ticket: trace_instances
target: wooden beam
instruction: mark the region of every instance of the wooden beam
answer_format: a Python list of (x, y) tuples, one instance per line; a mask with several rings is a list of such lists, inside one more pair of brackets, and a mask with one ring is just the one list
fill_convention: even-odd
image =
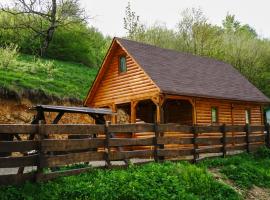
[(61, 119), (64, 114), (63, 110), (61, 113), (60, 111), (54, 120), (53, 120), (52, 124), (57, 124)]
[[(113, 115), (112, 114), (111, 119), (112, 124), (116, 124), (117, 120), (117, 115)], [(113, 112), (117, 112), (116, 104), (114, 102), (111, 107), (112, 111)]]
[(165, 95), (165, 99), (169, 99), (182, 100), (188, 100), (194, 107), (194, 104), (193, 97), (184, 96), (176, 95)]
[(159, 95), (158, 97), (153, 97), (151, 98), (152, 102), (156, 105), (156, 123), (164, 123), (164, 111), (163, 106), (165, 99), (163, 95)]
[(192, 115), (193, 125), (196, 125), (197, 123), (197, 113), (196, 102), (196, 98), (191, 99), (193, 100), (192, 109), (192, 113), (193, 111)]
[(136, 117), (137, 119), (136, 114), (136, 109), (138, 102), (139, 101), (131, 101), (131, 105), (130, 103), (131, 109), (131, 123), (136, 123)]

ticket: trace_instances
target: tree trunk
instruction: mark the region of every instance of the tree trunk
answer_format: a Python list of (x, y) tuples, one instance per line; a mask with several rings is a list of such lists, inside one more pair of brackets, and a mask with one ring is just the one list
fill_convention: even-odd
[(49, 46), (51, 41), (52, 41), (55, 30), (57, 26), (56, 17), (57, 7), (56, 0), (52, 0), (52, 7), (50, 19), (50, 26), (46, 32), (46, 36), (45, 36), (43, 44), (40, 50), (40, 56), (43, 57), (46, 53), (47, 50)]

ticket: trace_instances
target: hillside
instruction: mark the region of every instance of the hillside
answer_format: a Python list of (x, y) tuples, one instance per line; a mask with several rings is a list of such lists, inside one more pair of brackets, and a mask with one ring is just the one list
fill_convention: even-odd
[(35, 99), (35, 97), (49, 97), (54, 100), (57, 99), (71, 99), (76, 101), (84, 99), (93, 81), (98, 70), (98, 68), (91, 68), (81, 64), (56, 60), (44, 59), (37, 58), (33, 56), (23, 54), (19, 54), (18, 58), (6, 68), (0, 67), (0, 83), (1, 89), (0, 93), (5, 94), (5, 96), (21, 96), (30, 97), (30, 99)]

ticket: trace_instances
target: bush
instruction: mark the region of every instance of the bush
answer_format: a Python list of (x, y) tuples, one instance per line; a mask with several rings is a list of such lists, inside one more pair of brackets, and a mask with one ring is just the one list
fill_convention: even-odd
[(9, 44), (11, 45), (8, 45), (4, 47), (0, 48), (0, 67), (5, 69), (9, 68), (12, 64), (15, 64), (18, 56), (18, 46), (13, 44)]
[(56, 31), (53, 39), (46, 54), (47, 57), (60, 59), (63, 60), (72, 61), (84, 64), (91, 67), (98, 67), (100, 66), (107, 49), (110, 39), (105, 39), (103, 35), (99, 31), (92, 27), (90, 28), (83, 24), (73, 24), (66, 27), (61, 27)]

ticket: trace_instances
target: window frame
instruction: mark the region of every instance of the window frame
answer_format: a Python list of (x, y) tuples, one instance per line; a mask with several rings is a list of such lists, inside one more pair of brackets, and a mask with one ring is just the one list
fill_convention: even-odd
[[(118, 70), (119, 74), (123, 74), (127, 72), (127, 59), (125, 54), (123, 54), (119, 56), (118, 59)], [(123, 57), (125, 60), (125, 70), (123, 71), (122, 72), (121, 61)]]
[[(220, 123), (219, 122), (218, 111), (218, 107), (216, 106), (212, 106), (211, 109), (211, 123), (214, 124)], [(215, 114), (216, 116), (215, 115), (216, 120), (214, 122), (213, 119), (213, 109), (215, 109)]]

